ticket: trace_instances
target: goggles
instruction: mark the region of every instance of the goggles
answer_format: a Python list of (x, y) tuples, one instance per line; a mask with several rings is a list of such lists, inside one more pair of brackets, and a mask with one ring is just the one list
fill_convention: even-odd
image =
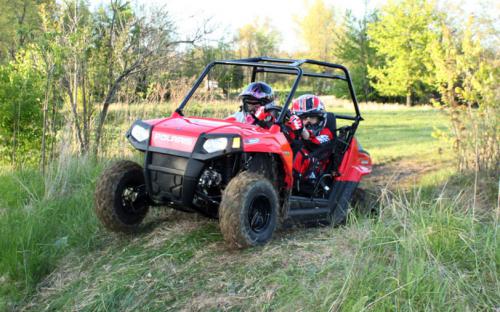
[(249, 105), (265, 105), (264, 101), (262, 100), (251, 97), (243, 97), (242, 101), (243, 101), (244, 104)]

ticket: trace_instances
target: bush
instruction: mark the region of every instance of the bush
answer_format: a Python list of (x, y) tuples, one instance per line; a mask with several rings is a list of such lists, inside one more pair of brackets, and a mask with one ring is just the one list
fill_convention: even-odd
[(0, 151), (3, 156), (0, 160), (0, 162), (21, 163), (29, 162), (34, 163), (39, 159), (39, 153), (41, 141), (42, 127), (42, 111), (41, 104), (43, 96), (43, 78), (38, 70), (33, 65), (28, 57), (24, 57), (21, 62), (0, 66)]

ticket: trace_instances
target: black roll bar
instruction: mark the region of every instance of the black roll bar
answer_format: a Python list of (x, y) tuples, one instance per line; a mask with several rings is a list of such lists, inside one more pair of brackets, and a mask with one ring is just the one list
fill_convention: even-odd
[[(182, 110), (198, 88), (211, 69), (216, 65), (230, 65), (252, 67), (252, 81), (255, 81), (256, 74), (260, 72), (265, 72), (290, 75), (295, 75), (297, 76), (285, 101), (279, 117), (276, 123), (280, 124), (282, 123), (289, 105), (296, 91), (302, 76), (342, 80), (347, 82), (351, 98), (355, 108), (356, 116), (337, 115), (337, 117), (345, 119), (354, 120), (356, 124), (363, 119), (360, 114), (357, 99), (354, 90), (349, 72), (346, 67), (337, 64), (307, 59), (301, 59), (299, 60), (263, 57), (229, 60), (214, 61), (207, 65), (177, 109), (176, 112), (182, 115)], [(324, 72), (320, 73), (305, 71), (300, 67), (305, 64), (308, 64), (341, 70), (345, 75), (337, 75)]]

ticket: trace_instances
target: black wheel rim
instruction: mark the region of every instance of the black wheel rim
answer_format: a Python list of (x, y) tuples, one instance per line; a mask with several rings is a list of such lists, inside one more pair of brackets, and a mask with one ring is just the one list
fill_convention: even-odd
[(264, 195), (261, 195), (254, 197), (250, 204), (248, 217), (249, 219), (250, 228), (253, 232), (258, 233), (264, 232), (268, 227), (270, 223), (271, 219), (271, 210), (272, 212), (271, 204), (268, 198)]
[(143, 198), (142, 193), (140, 187), (129, 186), (123, 189), (121, 197), (121, 202), (123, 210), (126, 214), (133, 216), (139, 214), (141, 214), (145, 207)]

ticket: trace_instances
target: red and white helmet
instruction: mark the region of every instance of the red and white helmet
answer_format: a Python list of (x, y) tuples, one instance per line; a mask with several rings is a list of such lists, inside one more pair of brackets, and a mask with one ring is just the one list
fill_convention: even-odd
[(309, 94), (305, 94), (293, 100), (292, 105), (291, 112), (296, 115), (300, 117), (315, 116), (322, 116), (325, 112), (325, 107), (323, 103), (319, 97), (315, 95)]

